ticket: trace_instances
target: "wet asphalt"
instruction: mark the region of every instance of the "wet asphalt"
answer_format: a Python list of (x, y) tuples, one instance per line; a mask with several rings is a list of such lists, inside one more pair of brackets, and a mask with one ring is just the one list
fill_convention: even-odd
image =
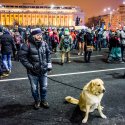
[[(77, 56), (77, 52), (73, 51), (71, 54), (71, 63), (66, 63), (62, 66), (59, 59), (60, 55), (59, 53), (53, 54), (52, 53), (53, 70), (48, 75), (52, 80), (48, 79), (48, 88), (47, 99), (49, 103), (50, 107), (49, 109), (40, 108), (39, 110), (34, 110), (32, 104), (33, 106), (33, 99), (31, 94), (29, 80), (28, 82), (26, 71), (20, 62), (14, 61), (12, 63), (13, 65), (12, 72), (9, 77), (0, 80), (0, 90), (1, 94), (0, 99), (0, 125), (82, 125), (82, 120), (85, 114), (79, 110), (79, 107), (75, 105), (69, 104), (65, 102), (64, 98), (69, 95), (78, 98), (82, 88), (87, 83), (91, 80), (96, 78), (100, 78), (104, 81), (105, 85), (106, 91), (102, 100), (102, 104), (104, 107), (103, 111), (107, 118), (108, 119), (102, 119), (99, 115), (98, 111), (94, 111), (93, 113), (90, 113), (88, 121), (85, 125), (125, 125), (125, 80), (121, 76), (125, 71), (125, 63), (123, 64), (115, 63), (109, 64), (105, 61), (108, 54), (108, 49), (104, 49), (100, 52), (94, 51), (91, 59), (92, 63), (85, 63), (82, 56)], [(74, 86), (78, 88), (76, 88), (69, 86)]]

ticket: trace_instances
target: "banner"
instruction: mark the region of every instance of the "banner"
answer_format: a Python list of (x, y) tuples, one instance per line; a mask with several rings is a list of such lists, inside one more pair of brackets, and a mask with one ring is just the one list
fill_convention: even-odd
[(60, 26), (60, 15), (57, 15), (56, 22), (56, 26)]
[(9, 14), (5, 14), (5, 25), (10, 25), (10, 19)]
[(68, 22), (68, 26), (73, 26), (72, 23), (73, 19), (72, 15), (69, 15)]
[(44, 15), (42, 15), (44, 14), (40, 15), (41, 25), (44, 25)]
[(56, 26), (56, 16), (53, 16), (53, 26)]
[(36, 14), (36, 25), (41, 25), (41, 23), (40, 14)]
[(23, 23), (23, 15), (21, 14), (19, 14), (19, 25), (22, 25)]
[(27, 25), (31, 25), (32, 18), (31, 20), (31, 14), (27, 14)]
[(64, 15), (61, 15), (60, 23), (62, 27), (63, 25), (64, 27)]
[(32, 14), (31, 18), (32, 16), (32, 25), (36, 25), (36, 14)]
[(48, 25), (48, 15), (45, 15), (44, 18), (45, 22), (44, 23), (47, 27)]
[(1, 14), (1, 24), (4, 25), (5, 25), (5, 14)]
[(13, 14), (10, 14), (10, 25), (13, 25), (14, 23), (14, 18)]
[(64, 16), (64, 25), (67, 26), (68, 26), (68, 16)]

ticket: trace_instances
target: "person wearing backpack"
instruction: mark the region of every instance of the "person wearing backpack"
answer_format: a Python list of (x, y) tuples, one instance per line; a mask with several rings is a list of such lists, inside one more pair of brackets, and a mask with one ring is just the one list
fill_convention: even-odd
[(103, 35), (103, 31), (101, 27), (99, 30), (98, 28), (97, 39), (97, 50), (100, 51), (101, 51), (102, 45)]
[(65, 55), (67, 56), (67, 62), (71, 63), (69, 62), (71, 62), (70, 57), (70, 53), (73, 41), (71, 36), (70, 35), (69, 30), (67, 29), (65, 29), (64, 35), (62, 35), (60, 43), (61, 57), (61, 65), (65, 64), (64, 63)]
[(47, 43), (43, 41), (42, 36), (42, 32), (40, 28), (36, 28), (32, 30), (31, 33), (30, 37), (28, 38), (28, 42), (22, 45), (21, 50), (19, 52), (19, 57), (20, 61), (27, 70), (27, 72), (28, 78), (30, 82), (32, 95), (34, 99), (34, 108), (39, 110), (40, 106), (44, 108), (49, 108), (49, 105), (46, 99), (47, 93), (47, 87), (48, 83), (47, 72), (51, 70), (52, 70), (51, 56), (49, 48)]
[(17, 54), (19, 51), (21, 47), (22, 43), (22, 38), (19, 32), (15, 32), (14, 35), (14, 39), (17, 50), (17, 52), (14, 56), (14, 60), (17, 61), (15, 60), (19, 61), (18, 54)]
[(84, 38), (85, 32), (83, 28), (80, 33), (78, 35), (78, 55), (81, 55), (79, 54), (83, 55), (84, 53), (84, 47), (85, 43)]
[(120, 35), (116, 32), (112, 32), (112, 35), (110, 39), (109, 43), (111, 47), (111, 52), (110, 50), (107, 62), (110, 63), (114, 62), (125, 63), (122, 61), (121, 50), (121, 46), (119, 36)]
[(120, 36), (121, 44), (121, 49), (122, 57), (122, 61), (125, 61), (124, 56), (125, 43), (125, 26), (124, 26), (122, 31), (121, 32)]
[(85, 43), (84, 52), (85, 50), (84, 55), (84, 60), (86, 63), (90, 63), (91, 53), (92, 55), (93, 49), (93, 44), (94, 46), (93, 37), (91, 31), (91, 29), (88, 29), (85, 35)]
[(107, 38), (107, 33), (106, 29), (104, 29), (102, 35), (103, 36), (102, 39), (102, 47), (105, 48), (107, 47), (107, 41), (106, 36)]
[[(9, 74), (8, 73), (4, 73), (2, 65), (3, 65), (2, 62), (2, 55), (0, 50), (0, 78), (3, 78), (9, 76)], [(1, 43), (1, 38), (3, 34), (2, 28), (0, 26), (0, 41)], [(0, 49), (1, 51), (1, 47), (0, 45)]]
[(50, 39), (52, 46), (52, 50), (53, 52), (57, 52), (57, 47), (59, 43), (59, 38), (57, 34), (57, 31), (53, 31), (53, 33), (50, 38)]
[(5, 66), (6, 72), (8, 75), (11, 73), (12, 65), (11, 57), (13, 52), (16, 53), (17, 53), (17, 49), (13, 38), (10, 34), (11, 33), (7, 30), (5, 30), (4, 29), (3, 34), (1, 37), (0, 43), (1, 47), (2, 61), (4, 68)]

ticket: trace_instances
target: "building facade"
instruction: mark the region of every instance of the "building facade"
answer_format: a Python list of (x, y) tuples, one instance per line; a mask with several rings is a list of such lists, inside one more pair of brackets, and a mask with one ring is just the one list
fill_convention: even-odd
[(119, 6), (118, 11), (120, 15), (120, 23), (121, 25), (125, 25), (125, 4), (123, 4)]
[(6, 25), (10, 26), (16, 24), (24, 26), (30, 25), (34, 25), (51, 26), (73, 26), (75, 25), (75, 21), (76, 17), (80, 17), (81, 21), (80, 21), (82, 26), (84, 23), (84, 14), (80, 9), (79, 7), (67, 6), (54, 6), (32, 5), (28, 5), (18, 4), (20, 5), (2, 4), (4, 5), (0, 5), (0, 24), (2, 25)]
[[(93, 18), (97, 19), (98, 17), (98, 20), (100, 16), (101, 19), (101, 21), (102, 19), (105, 24), (105, 28), (108, 29), (112, 29), (116, 30), (117, 28), (122, 29), (122, 28), (125, 24), (125, 4), (120, 4), (122, 5), (119, 5), (117, 9), (113, 11), (111, 11), (107, 14), (103, 15), (100, 15), (96, 17)], [(90, 18), (91, 19), (94, 17)]]
[(110, 27), (112, 29), (117, 29), (117, 28), (121, 29), (125, 24), (125, 4), (120, 4), (122, 5), (119, 5), (117, 9), (113, 12), (111, 12), (105, 16), (106, 15), (102, 15), (102, 17), (104, 21), (107, 28)]

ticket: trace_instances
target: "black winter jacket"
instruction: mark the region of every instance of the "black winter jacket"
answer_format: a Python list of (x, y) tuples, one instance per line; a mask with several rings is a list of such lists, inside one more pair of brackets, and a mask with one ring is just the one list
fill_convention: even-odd
[(110, 47), (121, 47), (121, 45), (120, 41), (117, 36), (112, 36), (109, 41), (109, 42)]
[(9, 34), (3, 34), (0, 39), (2, 40), (0, 40), (1, 48), (1, 53), (4, 54), (13, 53), (11, 52), (16, 51), (16, 48), (15, 43), (13, 37)]
[(27, 44), (23, 44), (23, 46), (22, 46), (20, 51), (19, 52), (19, 57), (21, 62), (25, 67), (27, 69), (27, 73), (30, 74), (37, 76), (41, 75), (47, 72), (48, 68), (46, 67), (48, 67), (48, 63), (51, 63), (51, 58), (50, 51), (48, 47), (48, 44), (46, 42), (42, 41), (39, 44), (36, 42), (34, 40), (31, 36)]
[(92, 34), (87, 32), (84, 37), (85, 41), (85, 44), (84, 48), (85, 52), (87, 50), (87, 46), (93, 46), (93, 39)]

